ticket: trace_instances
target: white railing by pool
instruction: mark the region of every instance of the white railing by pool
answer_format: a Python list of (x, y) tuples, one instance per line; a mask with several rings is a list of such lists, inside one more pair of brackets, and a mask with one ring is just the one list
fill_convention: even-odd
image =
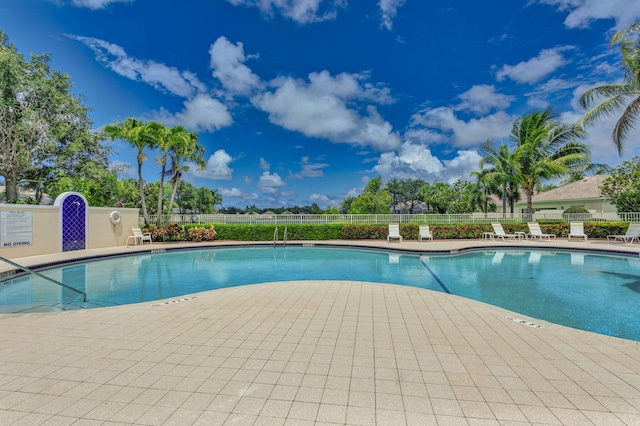
[[(565, 215), (560, 211), (540, 211), (533, 214), (533, 217), (521, 213), (507, 214), (498, 213), (446, 214), (349, 214), (234, 214), (230, 215), (220, 214), (177, 214), (161, 217), (163, 224), (207, 224), (211, 223), (232, 224), (270, 225), (309, 224), (378, 224), (401, 223), (430, 224), (477, 223), (506, 222), (527, 222), (533, 220), (590, 221), (611, 221), (640, 222), (640, 213), (628, 213), (594, 212), (587, 214), (575, 214)], [(158, 217), (154, 215), (149, 217), (151, 223), (158, 223)], [(144, 224), (144, 219), (140, 216), (140, 224)]]

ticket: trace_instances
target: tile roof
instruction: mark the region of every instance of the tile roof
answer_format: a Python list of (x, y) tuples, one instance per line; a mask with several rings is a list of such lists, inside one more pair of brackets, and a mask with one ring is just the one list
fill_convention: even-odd
[(601, 187), (605, 179), (611, 176), (608, 175), (601, 174), (587, 177), (579, 181), (573, 182), (551, 190), (539, 193), (534, 195), (532, 201), (534, 202), (543, 202), (565, 200), (572, 200), (595, 199), (608, 198), (603, 195), (601, 191)]

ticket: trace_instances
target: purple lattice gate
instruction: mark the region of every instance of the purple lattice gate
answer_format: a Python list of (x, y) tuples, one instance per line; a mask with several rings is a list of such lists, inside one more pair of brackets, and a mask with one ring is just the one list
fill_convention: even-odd
[(70, 192), (66, 192), (56, 198), (54, 205), (59, 206), (61, 210), (60, 220), (62, 249), (63, 252), (77, 250), (81, 250), (86, 248), (87, 221), (87, 201), (81, 194)]

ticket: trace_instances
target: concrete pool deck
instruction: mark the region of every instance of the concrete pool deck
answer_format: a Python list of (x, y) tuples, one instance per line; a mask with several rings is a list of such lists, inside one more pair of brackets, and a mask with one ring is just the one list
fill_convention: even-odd
[[(160, 301), (107, 308), (54, 313), (0, 315), (0, 424), (49, 425), (185, 425), (189, 424), (278, 425), (334, 424), (351, 425), (509, 425), (513, 424), (640, 425), (640, 343), (567, 328), (452, 295), (403, 286), (345, 281), (303, 281), (262, 284), (211, 291)], [(342, 241), (304, 243), (365, 246), (423, 252), (460, 250), (471, 247), (573, 248), (640, 253), (640, 246), (595, 240), (587, 242), (510, 242), (467, 240), (426, 242)], [(57, 261), (72, 256), (99, 256), (151, 248), (145, 247), (92, 250), (12, 260), (29, 266)], [(204, 244), (153, 244), (152, 248), (199, 246)], [(205, 245), (221, 246), (229, 243), (218, 242)]]

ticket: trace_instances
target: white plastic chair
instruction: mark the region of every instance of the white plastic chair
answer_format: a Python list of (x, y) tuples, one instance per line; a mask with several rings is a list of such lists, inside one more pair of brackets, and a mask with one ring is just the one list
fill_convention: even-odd
[(584, 232), (584, 227), (583, 222), (570, 222), (570, 231), (568, 235), (568, 240), (570, 241), (572, 237), (581, 238), (583, 238), (586, 243), (588, 237), (587, 236)]
[(516, 240), (521, 238), (521, 234), (509, 234), (505, 233), (505, 232), (501, 224), (502, 223), (492, 223), (492, 226), (494, 230), (494, 238), (502, 238), (503, 242), (506, 238)]
[(628, 243), (633, 243), (634, 240), (640, 242), (640, 223), (631, 223), (627, 229), (626, 233), (623, 235), (607, 235), (607, 241), (611, 241), (612, 237), (614, 242), (619, 240)]
[(423, 241), (423, 239), (428, 239), (432, 241), (433, 241), (433, 237), (430, 231), (429, 226), (430, 225), (419, 225), (419, 241)]
[(536, 222), (530, 222), (529, 224), (528, 222), (529, 232), (529, 236), (534, 239), (539, 238), (542, 240), (544, 238), (551, 239), (555, 239), (557, 235), (551, 234), (546, 234), (542, 232), (540, 225)]
[(146, 240), (152, 245), (152, 238), (150, 232), (143, 233), (140, 227), (132, 227), (133, 235), (127, 237), (126, 245), (129, 245), (132, 240), (134, 245), (138, 245), (139, 242), (142, 246)]
[(391, 223), (390, 225), (389, 223), (389, 229), (387, 238), (387, 242), (389, 242), (391, 238), (392, 239), (397, 239), (402, 243), (404, 238), (400, 235), (399, 224), (395, 223)]

